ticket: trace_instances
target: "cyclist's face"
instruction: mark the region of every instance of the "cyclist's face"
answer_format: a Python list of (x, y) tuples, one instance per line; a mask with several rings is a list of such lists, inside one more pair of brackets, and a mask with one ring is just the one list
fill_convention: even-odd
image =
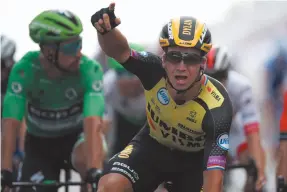
[(140, 81), (137, 77), (133, 75), (134, 76), (122, 76), (118, 77), (117, 84), (119, 90), (121, 95), (127, 97), (131, 98), (136, 97), (142, 94), (143, 94), (143, 89), (142, 85)]
[(180, 90), (188, 88), (196, 79), (198, 77), (201, 65), (205, 65), (206, 59), (200, 56), (200, 51), (195, 49), (190, 48), (176, 47), (170, 47), (172, 48), (168, 48), (168, 50), (163, 57), (163, 66), (166, 70), (169, 79), (172, 84), (175, 88)]
[[(59, 47), (58, 60), (59, 66), (64, 69), (68, 71), (77, 71), (79, 67), (80, 61), (82, 54), (81, 55), (82, 45), (82, 39), (79, 37), (75, 38), (73, 38), (71, 39), (60, 43)], [(56, 54), (56, 49), (55, 45), (47, 45), (48, 49), (53, 53)]]

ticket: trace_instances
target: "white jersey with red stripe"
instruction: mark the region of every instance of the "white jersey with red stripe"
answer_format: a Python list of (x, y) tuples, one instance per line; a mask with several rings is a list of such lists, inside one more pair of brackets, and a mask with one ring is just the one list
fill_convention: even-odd
[(242, 75), (237, 72), (230, 70), (228, 76), (225, 86), (227, 90), (233, 105), (234, 115), (232, 126), (230, 132), (230, 137), (229, 144), (230, 146), (229, 153), (232, 157), (236, 158), (241, 151), (246, 149), (247, 145), (246, 140), (246, 135), (255, 132), (259, 132), (259, 127), (260, 115), (254, 100), (254, 96), (253, 96), (251, 83), (246, 77)]
[(109, 120), (114, 120), (115, 116), (114, 117), (114, 112), (118, 113), (127, 120), (133, 124), (138, 125), (142, 125), (146, 120), (145, 99), (144, 93), (141, 95), (137, 97), (133, 98), (127, 98), (121, 95), (119, 90), (117, 86), (117, 75), (115, 71), (110, 69), (104, 75), (104, 81), (103, 79), (104, 86), (105, 100), (106, 110), (104, 115), (104, 119)]

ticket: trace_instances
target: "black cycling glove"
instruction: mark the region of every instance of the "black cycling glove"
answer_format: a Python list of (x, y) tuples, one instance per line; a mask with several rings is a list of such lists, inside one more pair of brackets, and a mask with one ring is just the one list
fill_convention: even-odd
[(92, 183), (97, 183), (102, 175), (102, 170), (100, 169), (92, 168), (87, 171), (86, 182), (89, 183), (94, 184)]
[(12, 172), (7, 170), (1, 170), (1, 192), (4, 188), (8, 187), (10, 188), (12, 187), (13, 177)]
[[(115, 10), (109, 10), (109, 7), (105, 8), (103, 8), (95, 13), (95, 14), (91, 16), (91, 22), (93, 26), (97, 22), (101, 19), (103, 19), (103, 15), (104, 13), (108, 14), (110, 20), (111, 30), (118, 26), (115, 21), (116, 17), (114, 11)], [(104, 29), (104, 32), (101, 32), (97, 31), (102, 34), (102, 35), (107, 33), (109, 32)]]

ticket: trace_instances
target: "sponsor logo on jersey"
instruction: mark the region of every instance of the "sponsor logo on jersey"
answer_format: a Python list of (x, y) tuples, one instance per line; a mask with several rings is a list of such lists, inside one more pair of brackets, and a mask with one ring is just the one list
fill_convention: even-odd
[(120, 158), (125, 158), (125, 159), (129, 158), (131, 153), (132, 153), (133, 149), (133, 145), (128, 145), (123, 151), (122, 150), (118, 156)]
[(196, 135), (201, 134), (203, 133), (201, 132), (195, 131), (188, 127), (180, 123), (178, 123), (178, 127), (193, 134), (198, 134)]
[(169, 104), (170, 99), (169, 98), (168, 93), (166, 88), (160, 88), (157, 93), (157, 97), (161, 104), (165, 105)]
[(128, 165), (124, 163), (120, 162), (114, 162), (113, 165), (112, 169), (110, 170), (120, 172), (129, 177), (134, 184), (138, 179), (139, 181), (139, 176), (137, 172)]
[(53, 110), (44, 109), (38, 108), (29, 103), (28, 106), (28, 112), (32, 117), (36, 117), (41, 119), (50, 120), (63, 120), (75, 115), (82, 113), (82, 107), (83, 103), (82, 102), (65, 109)]
[(214, 90), (209, 86), (207, 86), (207, 90), (212, 96), (214, 98), (218, 101), (222, 100), (221, 99), (220, 93), (218, 91)]
[(154, 106), (156, 111), (160, 114), (161, 113), (161, 109), (160, 108), (156, 103), (154, 98), (151, 98), (151, 102)]
[(103, 87), (103, 81), (101, 80), (95, 80), (92, 85), (93, 90), (97, 92), (98, 92), (102, 91)]
[(217, 138), (217, 142), (218, 146), (225, 150), (228, 150), (229, 148), (229, 137), (227, 133), (226, 133), (219, 135), (219, 137)]
[(226, 157), (224, 156), (211, 156), (208, 158), (207, 167), (208, 171), (210, 169), (224, 169), (225, 167), (226, 161)]
[(78, 95), (77, 94), (76, 90), (73, 88), (68, 88), (65, 92), (65, 97), (69, 99), (70, 100), (75, 100), (73, 99), (77, 98)]
[(11, 88), (13, 92), (18, 94), (18, 93), (22, 92), (23, 89), (21, 84), (18, 82), (12, 82), (11, 87)]
[(194, 148), (197, 150), (196, 148), (200, 148), (204, 147), (205, 135), (201, 134), (202, 135), (190, 135), (185, 132), (184, 132), (177, 127), (173, 127), (168, 125), (165, 121), (161, 120), (160, 118), (151, 107), (150, 103), (149, 102), (147, 107), (148, 117), (148, 122), (152, 129), (158, 129), (159, 127), (161, 135), (159, 135), (159, 139), (163, 138), (172, 142), (176, 145), (183, 147), (189, 148)]
[(222, 100), (221, 99), (221, 97), (216, 93), (217, 92), (213, 90), (211, 93), (212, 96), (218, 101)]
[(190, 110), (189, 117), (186, 118), (187, 120), (193, 123), (197, 123), (196, 117), (197, 113), (196, 111), (192, 110), (191, 112)]

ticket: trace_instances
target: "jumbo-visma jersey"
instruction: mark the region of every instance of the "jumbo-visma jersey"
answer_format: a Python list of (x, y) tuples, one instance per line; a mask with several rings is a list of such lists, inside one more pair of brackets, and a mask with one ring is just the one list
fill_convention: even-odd
[(232, 104), (224, 87), (217, 81), (210, 77), (204, 75), (201, 81), (201, 88), (200, 93), (196, 99), (188, 101), (181, 105), (175, 103), (167, 90), (167, 85), (165, 76), (165, 71), (161, 65), (161, 60), (158, 56), (145, 52), (137, 52), (132, 49), (130, 58), (126, 62), (122, 64), (126, 69), (138, 76), (144, 86), (146, 101), (147, 125), (143, 132), (147, 133), (161, 144), (169, 148), (189, 152), (196, 152), (204, 149), (205, 165), (206, 169), (219, 168), (224, 168), (226, 160), (226, 156), (229, 146), (229, 142), (228, 137), (232, 119)]
[[(150, 130), (150, 135), (161, 143), (172, 148), (177, 148), (186, 151), (197, 151), (204, 148), (205, 136), (205, 132), (202, 127), (204, 117), (206, 114), (206, 109), (200, 104), (193, 100), (190, 101), (182, 105), (177, 105), (170, 97), (166, 88), (165, 87), (166, 83), (165, 79), (161, 79), (159, 83), (156, 84), (154, 88), (148, 91), (145, 91), (147, 102), (147, 117)], [(202, 98), (208, 102), (210, 108), (220, 107), (225, 99), (223, 97), (213, 84), (204, 76), (206, 85), (201, 91), (199, 98)], [(208, 94), (205, 92), (211, 92)]]

